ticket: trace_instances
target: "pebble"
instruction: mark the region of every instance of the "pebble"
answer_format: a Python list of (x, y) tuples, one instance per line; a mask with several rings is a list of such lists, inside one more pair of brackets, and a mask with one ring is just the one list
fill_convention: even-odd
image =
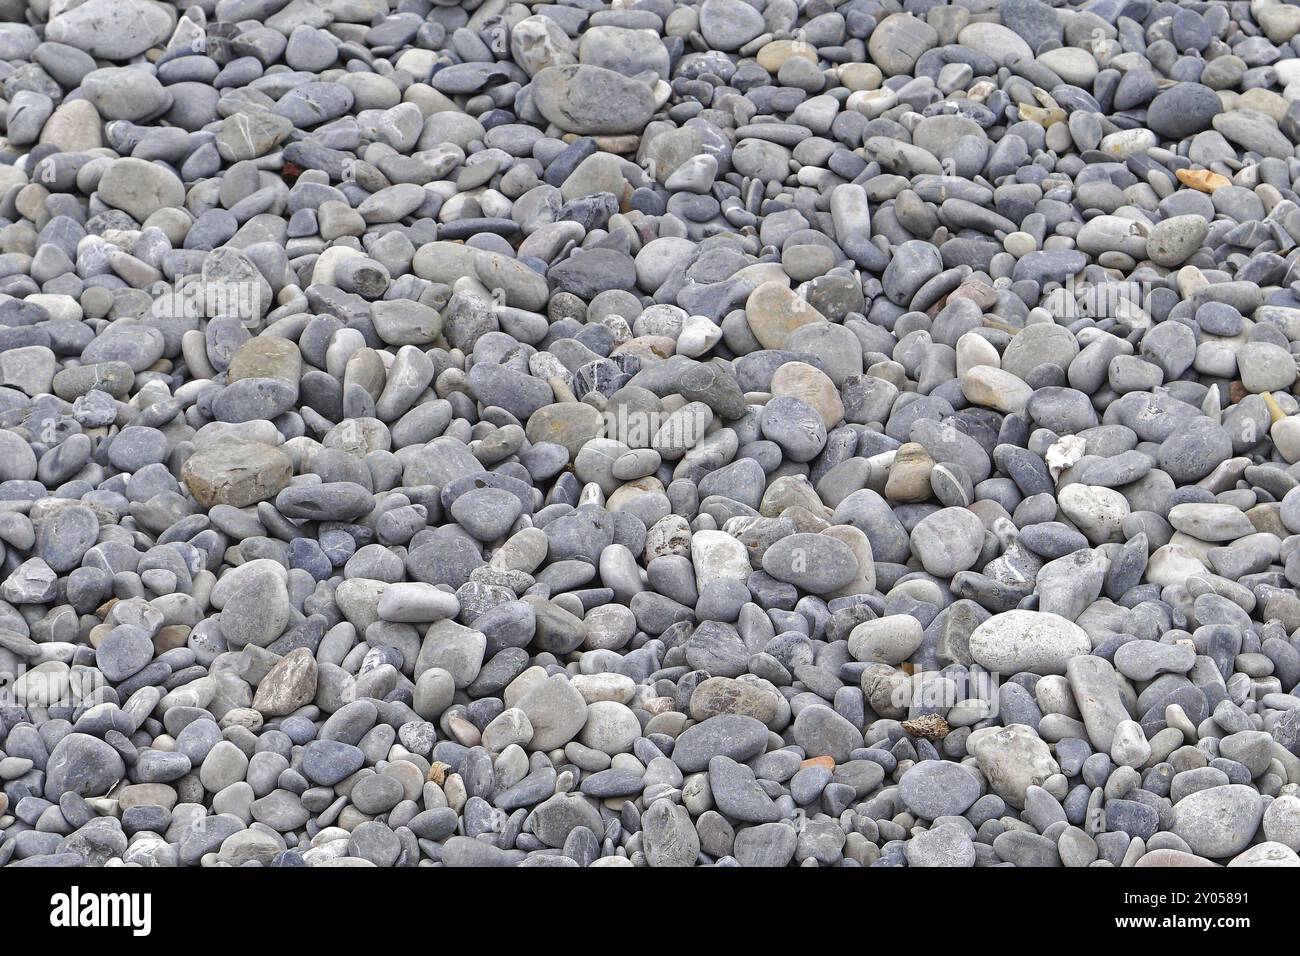
[(914, 764), (899, 780), (899, 794), (907, 809), (917, 817), (929, 820), (962, 816), (980, 796), (980, 782), (965, 768), (947, 761), (928, 760)]
[(1186, 842), (1192, 853), (1204, 858), (1217, 860), (1234, 857), (1249, 845), (1263, 817), (1264, 808), (1254, 787), (1241, 784), (1230, 784), (1201, 790), (1184, 797), (1174, 807), (1172, 831)]
[(1092, 647), (1087, 633), (1075, 623), (1056, 614), (1017, 609), (994, 615), (976, 627), (969, 637), (970, 652), (975, 661), (991, 671), (1012, 674), (1026, 671), (1039, 674), (1065, 674), (1068, 662), (1077, 655), (1090, 653)]
[(958, 573), (973, 568), (981, 553), (984, 539), (984, 527), (977, 515), (965, 508), (943, 508), (923, 518), (911, 532), (911, 548), (928, 573), (944, 578), (951, 578)]

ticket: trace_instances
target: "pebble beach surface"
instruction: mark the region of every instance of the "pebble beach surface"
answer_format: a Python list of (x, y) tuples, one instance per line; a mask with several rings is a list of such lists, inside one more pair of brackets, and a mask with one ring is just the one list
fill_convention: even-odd
[(496, 0), (0, 0), (0, 866), (1300, 866), (1300, 157), (1300, 4), (1133, 0), (628, 0), (522, 4)]

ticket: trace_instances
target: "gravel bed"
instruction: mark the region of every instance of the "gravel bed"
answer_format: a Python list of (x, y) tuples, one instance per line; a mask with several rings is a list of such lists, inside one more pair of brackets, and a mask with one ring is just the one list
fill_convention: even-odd
[(501, 0), (0, 0), (0, 866), (1300, 866), (1300, 196), (1300, 4), (1131, 0), (653, 0), (514, 4)]

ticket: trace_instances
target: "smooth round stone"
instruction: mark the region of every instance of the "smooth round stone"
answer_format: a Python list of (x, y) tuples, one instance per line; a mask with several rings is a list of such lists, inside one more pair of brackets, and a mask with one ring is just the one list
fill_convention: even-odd
[(740, 0), (706, 0), (699, 8), (699, 28), (710, 48), (731, 52), (740, 48), (764, 32), (763, 16), (752, 6)]
[(127, 426), (117, 436), (109, 447), (108, 456), (111, 465), (123, 471), (133, 473), (148, 465), (160, 463), (166, 455), (168, 443), (165, 435), (155, 429), (138, 426)]
[(853, 750), (861, 746), (862, 734), (851, 722), (830, 708), (822, 705), (813, 705), (800, 711), (793, 725), (792, 734), (796, 742), (811, 756), (830, 756), (840, 763), (847, 761)]
[(788, 337), (797, 329), (809, 324), (826, 321), (825, 317), (805, 300), (796, 296), (784, 283), (771, 281), (760, 285), (750, 294), (745, 304), (746, 319), (753, 336), (763, 348), (776, 349), (783, 347)]
[(121, 756), (105, 741), (80, 733), (70, 733), (62, 738), (50, 752), (46, 766), (45, 797), (56, 802), (65, 792), (87, 797), (102, 796), (126, 774), (125, 766)]
[(374, 506), (374, 496), (362, 486), (352, 481), (322, 482), (314, 485), (292, 485), (281, 491), (275, 498), (276, 508), (287, 517), (342, 521), (354, 519), (369, 513)]
[(303, 772), (307, 779), (324, 786), (332, 786), (354, 773), (365, 764), (365, 754), (355, 746), (332, 740), (316, 740), (307, 744), (303, 752)]
[(1239, 783), (1205, 789), (1186, 796), (1175, 805), (1172, 831), (1184, 840), (1196, 855), (1212, 859), (1232, 858), (1247, 847), (1256, 832), (1264, 813), (1264, 807), (1260, 795), (1251, 787)]
[(652, 867), (677, 867), (691, 865), (699, 854), (700, 841), (687, 810), (667, 800), (653, 802), (641, 819), (647, 863)]
[(958, 764), (941, 760), (926, 760), (915, 764), (899, 779), (899, 795), (909, 811), (919, 818), (929, 820), (964, 814), (980, 796), (980, 784), (970, 772)]
[(1150, 129), (1165, 139), (1177, 140), (1210, 128), (1212, 121), (1223, 110), (1218, 96), (1209, 88), (1196, 83), (1185, 82), (1178, 83), (1159, 93), (1149, 104), (1147, 110), (1147, 123)]
[(35, 478), (37, 473), (37, 459), (29, 444), (13, 431), (0, 431), (0, 481), (29, 481)]
[(1230, 541), (1255, 533), (1255, 528), (1245, 513), (1229, 505), (1194, 503), (1177, 504), (1169, 510), (1168, 521), (1175, 529), (1203, 541), (1218, 542)]
[(361, 779), (352, 791), (351, 798), (353, 805), (363, 813), (372, 814), (384, 813), (392, 809), (402, 798), (404, 792), (401, 782), (395, 778), (384, 774), (373, 774)]
[(1065, 673), (1066, 664), (1073, 656), (1090, 653), (1091, 643), (1086, 632), (1075, 623), (1055, 614), (1018, 609), (994, 615), (976, 627), (969, 637), (970, 653), (977, 663), (994, 672), (1009, 674), (1025, 671), (1042, 675)]
[(294, 28), (290, 34), (285, 52), (286, 63), (293, 69), (314, 72), (319, 72), (332, 65), (338, 57), (338, 48), (335, 41), (324, 31), (315, 29), (306, 24), (300, 24)]
[(974, 513), (963, 508), (946, 508), (935, 512), (920, 521), (912, 531), (910, 538), (912, 552), (921, 562), (927, 572), (941, 578), (951, 578), (956, 574), (974, 567), (982, 550), (984, 538), (984, 525)]
[(762, 436), (778, 444), (790, 459), (800, 462), (812, 460), (826, 445), (826, 430), (821, 414), (811, 405), (801, 399), (789, 396), (778, 396), (770, 400), (764, 408), (762, 416)]
[(96, 542), (100, 527), (98, 518), (91, 508), (82, 505), (63, 509), (48, 517), (42, 522), (36, 540), (37, 548), (45, 562), (55, 571), (64, 573), (78, 566), (83, 556)]
[(598, 700), (588, 704), (586, 721), (578, 738), (584, 745), (611, 755), (629, 751), (635, 741), (641, 734), (641, 726), (634, 713), (621, 703), (610, 700)]
[(857, 557), (848, 545), (829, 536), (816, 534), (795, 534), (780, 539), (767, 549), (763, 557), (763, 570), (779, 581), (789, 583), (813, 594), (824, 594), (838, 591), (852, 582), (859, 574)]
[(1091, 85), (1099, 70), (1096, 59), (1087, 50), (1075, 47), (1061, 47), (1038, 55), (1038, 62), (1047, 67), (1071, 85), (1087, 88)]
[(1202, 419), (1193, 419), (1189, 426), (1175, 431), (1161, 445), (1158, 460), (1159, 467), (1179, 484), (1184, 484), (1198, 481), (1231, 456), (1232, 452), (1231, 440), (1223, 428)]
[(1265, 842), (1252, 847), (1235, 857), (1228, 863), (1228, 867), (1300, 867), (1300, 857), (1288, 847), (1277, 843)]
[(916, 618), (901, 613), (863, 622), (854, 627), (849, 637), (849, 651), (855, 660), (897, 665), (907, 660), (922, 644), (924, 633), (920, 623)]
[(479, 541), (494, 541), (506, 533), (514, 523), (523, 508), (517, 496), (509, 491), (497, 488), (477, 488), (457, 497), (450, 510), (453, 518)]
[(938, 33), (926, 21), (911, 14), (895, 13), (886, 17), (878, 23), (869, 38), (868, 47), (871, 62), (875, 64), (888, 76), (909, 73), (920, 56), (938, 43)]
[(140, 121), (154, 116), (170, 104), (170, 95), (156, 77), (142, 70), (125, 68), (105, 68), (92, 71), (82, 79), (82, 90), (87, 99), (95, 105), (101, 116), (108, 120)]
[(1286, 349), (1268, 342), (1253, 342), (1245, 344), (1238, 353), (1237, 360), (1243, 386), (1249, 391), (1256, 393), (1284, 390), (1290, 387), (1297, 377), (1296, 358)]
[(778, 368), (771, 380), (771, 391), (774, 396), (787, 396), (801, 400), (816, 410), (828, 430), (844, 419), (844, 407), (838, 390), (830, 378), (819, 369), (801, 362), (788, 362)]
[(674, 763), (685, 773), (695, 773), (707, 768), (710, 760), (716, 756), (726, 756), (736, 760), (748, 760), (762, 752), (766, 748), (768, 737), (767, 727), (756, 719), (740, 714), (722, 714), (702, 721), (689, 727), (678, 736), (671, 756)]
[(1029, 326), (1016, 334), (1003, 352), (1001, 367), (1005, 371), (1023, 380), (1034, 368), (1044, 364), (1054, 364), (1067, 369), (1079, 351), (1079, 346), (1073, 335), (1061, 326), (1041, 323)]
[(382, 620), (406, 623), (429, 623), (455, 616), (459, 610), (459, 603), (455, 596), (432, 585), (418, 582), (391, 584), (383, 590), (376, 607), (376, 612)]
[(1061, 489), (1059, 496), (1060, 509), (1092, 543), (1099, 544), (1114, 540), (1120, 535), (1123, 519), (1129, 512), (1129, 505), (1123, 495), (1113, 489), (1079, 484), (1074, 484)]
[(1001, 369), (986, 365), (975, 365), (960, 376), (962, 393), (970, 402), (1010, 414), (1022, 412), (1034, 394), (1034, 390), (1014, 375)]
[(941, 825), (932, 829), (920, 832), (907, 841), (904, 850), (908, 866), (913, 868), (940, 867), (970, 867), (975, 865), (977, 853), (970, 836), (956, 825)]
[(96, 664), (106, 679), (115, 682), (122, 681), (143, 669), (154, 657), (154, 645), (146, 631), (130, 625), (122, 625), (115, 628), (104, 637), (96, 651)]
[(1188, 644), (1169, 644), (1145, 640), (1133, 640), (1115, 650), (1114, 657), (1115, 668), (1126, 676), (1135, 680), (1147, 681), (1162, 673), (1185, 673), (1192, 668), (1196, 658), (1195, 649)]
[(556, 749), (574, 738), (585, 724), (587, 717), (586, 703), (576, 689), (563, 677), (555, 675), (540, 683), (516, 703), (524, 713), (535, 731), (529, 748), (542, 751)]
[(186, 459), (180, 474), (187, 489), (205, 507), (224, 505), (244, 507), (272, 498), (287, 486), (293, 471), (293, 462), (279, 449), (262, 443), (230, 440), (221, 442), (197, 451)]
[(142, 223), (160, 209), (180, 207), (185, 200), (185, 190), (179, 178), (164, 166), (133, 158), (122, 158), (114, 161), (98, 182), (97, 195), (107, 206), (124, 211), (138, 222)]
[(1283, 795), (1274, 799), (1266, 809), (1262, 821), (1264, 834), (1268, 841), (1280, 843), (1295, 851), (1300, 845), (1300, 797), (1293, 795)]
[(1203, 217), (1192, 215), (1173, 217), (1162, 221), (1151, 228), (1147, 237), (1147, 256), (1158, 265), (1168, 268), (1178, 267), (1200, 249), (1209, 231), (1209, 225)]
[(612, 135), (640, 131), (653, 113), (654, 103), (652, 90), (647, 84), (600, 67), (585, 65), (558, 65), (544, 68), (533, 78), (533, 97), (538, 111), (549, 120), (569, 132), (584, 135)]

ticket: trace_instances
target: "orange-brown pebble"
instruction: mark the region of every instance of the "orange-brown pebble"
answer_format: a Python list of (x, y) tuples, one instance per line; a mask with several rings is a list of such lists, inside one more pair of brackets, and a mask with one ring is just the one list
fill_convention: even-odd
[(1180, 182), (1197, 190), (1208, 193), (1213, 193), (1217, 190), (1232, 184), (1229, 179), (1219, 174), (1206, 170), (1189, 170), (1181, 169), (1176, 171), (1176, 176)]
[(821, 766), (833, 770), (835, 766), (834, 759), (830, 756), (820, 756), (806, 759), (800, 763), (801, 769), (817, 766)]

